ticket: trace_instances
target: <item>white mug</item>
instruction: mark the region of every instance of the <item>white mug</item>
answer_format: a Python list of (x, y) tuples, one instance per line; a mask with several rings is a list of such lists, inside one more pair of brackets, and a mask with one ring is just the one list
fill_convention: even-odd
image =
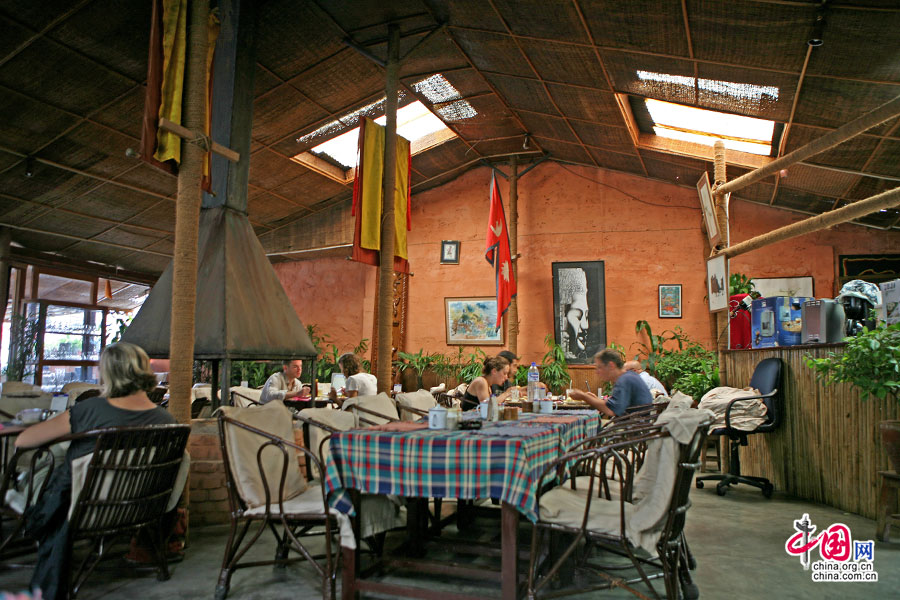
[(489, 411), (489, 403), (486, 401), (480, 403), (478, 407), (481, 419), (487, 420)]
[(549, 414), (553, 412), (553, 401), (548, 399), (546, 400), (541, 400), (540, 405), (540, 412), (544, 414)]
[(436, 406), (428, 410), (428, 425), (429, 429), (446, 429), (447, 425), (447, 411), (444, 407)]

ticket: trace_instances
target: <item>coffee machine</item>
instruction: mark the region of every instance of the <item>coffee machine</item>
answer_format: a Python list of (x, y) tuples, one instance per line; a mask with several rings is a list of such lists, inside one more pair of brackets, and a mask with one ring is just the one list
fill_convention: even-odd
[(872, 313), (875, 307), (881, 304), (881, 293), (877, 285), (861, 280), (852, 280), (844, 285), (836, 299), (843, 307), (846, 319), (845, 334), (849, 336), (854, 336), (861, 332), (864, 326), (870, 329), (875, 327), (876, 323)]

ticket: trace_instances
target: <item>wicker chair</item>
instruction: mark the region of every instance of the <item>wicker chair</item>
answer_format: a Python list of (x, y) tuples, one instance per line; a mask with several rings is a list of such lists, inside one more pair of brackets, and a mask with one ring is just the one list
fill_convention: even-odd
[[(617, 586), (645, 598), (632, 584), (644, 582), (654, 597), (659, 597), (650, 580), (655, 576), (647, 570), (662, 571), (667, 598), (676, 600), (682, 591), (686, 597), (696, 597), (696, 589), (679, 589), (679, 579), (686, 588), (688, 561), (682, 536), (691, 482), (701, 447), (705, 440), (710, 419), (699, 426), (687, 444), (676, 443), (661, 426), (642, 427), (632, 439), (611, 442), (598, 448), (584, 448), (561, 457), (543, 473), (540, 483), (573, 478), (580, 473), (591, 473), (586, 490), (565, 486), (547, 489), (542, 486), (539, 495), (540, 517), (533, 530), (528, 587), (528, 598), (537, 598), (566, 562), (584, 544), (578, 566), (599, 576), (603, 583), (569, 590), (555, 590), (547, 595), (564, 595)], [(628, 558), (638, 575), (630, 580), (608, 574), (610, 570), (621, 569), (621, 565), (609, 566), (591, 564), (584, 549), (598, 547)], [(633, 457), (646, 452), (637, 447), (646, 443), (659, 459), (644, 473), (645, 479), (638, 485), (646, 497), (630, 502), (635, 487)], [(546, 553), (542, 540), (551, 532), (562, 532), (575, 536), (573, 540), (550, 565), (541, 565), (541, 559)], [(602, 489), (607, 470), (600, 464), (610, 457), (616, 464), (615, 470), (619, 475), (615, 493), (598, 494), (593, 490)], [(655, 556), (646, 559), (635, 551), (639, 544), (649, 551), (655, 550)]]
[(345, 411), (351, 411), (356, 417), (358, 426), (378, 425), (400, 420), (400, 416), (393, 400), (385, 392), (370, 396), (357, 396), (344, 400), (341, 408)]
[[(154, 425), (152, 426), (103, 429), (66, 436), (52, 443), (89, 438), (97, 439), (92, 453), (74, 460), (72, 466), (72, 497), (69, 513), (69, 553), (75, 541), (88, 540), (88, 551), (76, 568), (69, 570), (66, 585), (69, 597), (74, 599), (83, 584), (117, 539), (129, 537), (143, 530), (148, 534), (154, 551), (158, 579), (167, 580), (169, 576), (161, 524), (165, 514), (175, 508), (187, 476), (189, 461), (185, 451), (190, 430), (188, 425)], [(33, 468), (43, 461), (48, 461), (46, 477), (40, 484), (25, 483), (25, 506), (30, 506), (39, 501), (56, 463), (49, 444), (35, 450), (19, 451), (12, 459), (0, 491), (4, 497), (15, 476), (17, 461), (27, 455)], [(36, 543), (23, 535), (24, 521), (19, 513), (4, 505), (4, 537), (0, 549), (3, 556), (35, 550)]]
[(438, 401), (432, 393), (423, 389), (416, 392), (399, 393), (396, 397), (397, 408), (402, 421), (415, 421), (422, 417), (427, 417), (429, 409), (438, 405)]
[[(226, 482), (231, 510), (231, 528), (215, 593), (216, 600), (223, 600), (229, 591), (231, 578), (236, 569), (265, 565), (285, 566), (289, 563), (308, 560), (321, 576), (323, 599), (334, 598), (336, 558), (333, 553), (332, 531), (336, 531), (336, 522), (328, 508), (323, 487), (317, 483), (307, 482), (300, 470), (298, 458), (304, 457), (315, 471), (321, 472), (321, 465), (315, 454), (293, 442), (293, 416), (281, 401), (273, 401), (259, 407), (247, 408), (221, 407), (218, 419), (222, 455), (225, 459)], [(245, 554), (266, 529), (270, 529), (275, 537), (277, 546), (274, 560), (241, 562)], [(325, 557), (313, 556), (299, 538), (324, 534)], [(255, 521), (259, 528), (245, 541), (248, 531)], [(288, 557), (291, 550), (301, 555), (294, 558)], [(317, 558), (324, 558), (324, 564), (318, 563)]]

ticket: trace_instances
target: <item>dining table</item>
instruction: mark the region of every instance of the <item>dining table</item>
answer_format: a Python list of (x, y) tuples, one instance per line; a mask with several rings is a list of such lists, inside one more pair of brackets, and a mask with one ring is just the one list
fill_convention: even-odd
[[(538, 519), (537, 488), (540, 476), (549, 465), (576, 445), (597, 433), (600, 424), (599, 413), (593, 409), (550, 414), (522, 413), (517, 421), (481, 421), (481, 429), (429, 429), (426, 422), (395, 422), (337, 433), (332, 436), (325, 466), (324, 486), (331, 506), (346, 515), (358, 515), (358, 494), (394, 495), (410, 499), (449, 498), (462, 500), (497, 499), (501, 506), (501, 568), (499, 575), (502, 599), (512, 600), (518, 597), (521, 586), (516, 551), (519, 519), (523, 516), (533, 523)], [(439, 592), (359, 577), (359, 551), (345, 546), (342, 550), (342, 598), (349, 600), (366, 591), (409, 597), (445, 597)], [(462, 423), (480, 420), (476, 410), (463, 413)], [(472, 575), (472, 569), (459, 568), (458, 575)], [(456, 593), (457, 599), (481, 597)], [(454, 567), (446, 566), (442, 572), (453, 574)]]

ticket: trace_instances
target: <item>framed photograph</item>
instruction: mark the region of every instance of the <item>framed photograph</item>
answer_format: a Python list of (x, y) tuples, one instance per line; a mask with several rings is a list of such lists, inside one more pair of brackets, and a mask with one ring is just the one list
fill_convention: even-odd
[(729, 289), (729, 279), (727, 271), (727, 264), (725, 255), (720, 255), (707, 260), (706, 266), (707, 270), (707, 281), (709, 308), (710, 312), (716, 312), (728, 309)]
[(708, 174), (705, 171), (696, 185), (700, 199), (700, 203), (704, 221), (712, 249), (722, 242), (721, 232), (719, 232), (716, 216), (716, 212), (711, 190)]
[(658, 314), (659, 318), (682, 318), (682, 284), (660, 284), (658, 287)]
[(606, 347), (605, 288), (604, 261), (592, 261), (588, 262), (552, 262), (555, 341), (563, 348), (568, 364), (593, 364), (593, 355)]
[(495, 328), (497, 313), (497, 301), (495, 297), (473, 297), (469, 298), (445, 298), (446, 339), (448, 345), (503, 345), (503, 327)]
[(443, 240), (441, 243), (441, 249), (440, 264), (459, 264), (459, 253), (460, 241), (455, 241)]

